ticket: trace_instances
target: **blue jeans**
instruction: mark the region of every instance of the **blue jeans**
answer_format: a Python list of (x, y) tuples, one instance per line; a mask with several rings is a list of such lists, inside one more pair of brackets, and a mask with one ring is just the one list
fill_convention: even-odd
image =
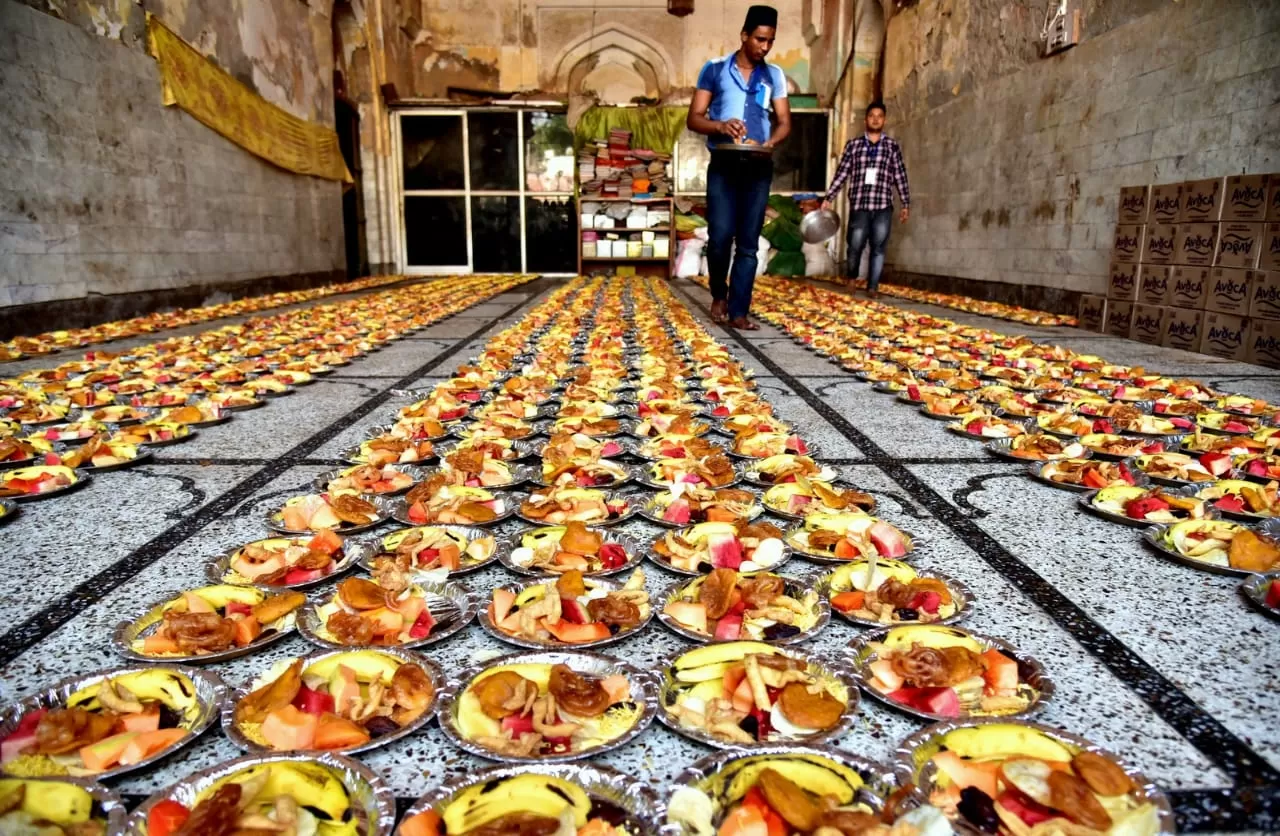
[(870, 237), (870, 254), (868, 284), (868, 290), (873, 291), (877, 290), (883, 270), (885, 247), (890, 234), (893, 211), (892, 207), (876, 210), (856, 210), (852, 211), (847, 230), (847, 274), (849, 278), (857, 278), (863, 248)]
[[(712, 152), (707, 178), (708, 266), (711, 293), (714, 300), (727, 300), (729, 318), (746, 318), (749, 311), (757, 265), (757, 251), (774, 168), (770, 158), (727, 152)], [(728, 276), (732, 257), (732, 277)]]

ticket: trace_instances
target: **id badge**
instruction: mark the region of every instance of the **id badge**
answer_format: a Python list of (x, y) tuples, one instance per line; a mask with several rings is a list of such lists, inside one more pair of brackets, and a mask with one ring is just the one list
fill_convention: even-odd
[(877, 168), (866, 168), (864, 174), (864, 185), (876, 185), (877, 181)]

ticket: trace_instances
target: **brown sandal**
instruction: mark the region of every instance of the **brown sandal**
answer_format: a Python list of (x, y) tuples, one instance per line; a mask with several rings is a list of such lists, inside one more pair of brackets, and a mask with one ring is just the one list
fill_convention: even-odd
[(760, 330), (760, 326), (744, 317), (733, 320), (729, 322), (730, 327), (741, 330), (754, 331)]
[(724, 324), (728, 322), (727, 300), (714, 300), (711, 307), (711, 317), (713, 322), (720, 324)]

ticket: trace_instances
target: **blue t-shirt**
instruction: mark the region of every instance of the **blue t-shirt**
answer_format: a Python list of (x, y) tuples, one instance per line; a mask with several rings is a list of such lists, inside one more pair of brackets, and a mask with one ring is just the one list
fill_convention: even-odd
[[(771, 136), (771, 125), (768, 116), (773, 101), (787, 98), (786, 78), (779, 68), (766, 62), (764, 66), (765, 81), (757, 86), (753, 97), (760, 108), (753, 109), (757, 118), (750, 118), (747, 112), (748, 92), (750, 88), (750, 78), (744, 78), (736, 63), (736, 52), (724, 57), (708, 61), (699, 73), (697, 89), (711, 91), (712, 97), (707, 116), (710, 120), (721, 121), (735, 118), (745, 121), (747, 128), (747, 138), (759, 143), (765, 143)], [(729, 141), (721, 137), (709, 137), (708, 148)]]

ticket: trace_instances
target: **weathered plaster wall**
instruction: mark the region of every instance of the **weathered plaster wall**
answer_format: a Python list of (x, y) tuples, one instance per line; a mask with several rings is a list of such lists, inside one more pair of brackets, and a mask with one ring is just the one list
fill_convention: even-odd
[[(105, 22), (106, 36), (70, 13), (80, 7), (66, 2), (68, 21), (11, 0), (0, 0), (0, 151), (0, 167), (7, 173), (0, 185), (0, 306), (68, 302), (103, 295), (146, 294), (196, 287), (245, 291), (263, 277), (295, 276), (299, 282), (332, 279), (343, 266), (341, 185), (285, 172), (237, 147), (175, 108), (161, 107), (159, 73), (135, 36), (141, 14), (134, 3), (110, 6), (124, 15)], [(327, 37), (323, 53), (314, 51), (313, 12), (300, 0), (264, 0), (258, 5), (275, 9), (276, 60), (267, 60), (269, 33), (240, 34), (240, 44), (261, 59), (242, 67), (265, 96), (301, 115), (331, 120), (332, 57)], [(184, 18), (169, 18), (188, 38), (202, 30), (200, 5), (192, 0)], [(233, 37), (221, 22), (213, 27), (221, 46), (206, 38), (207, 51), (232, 50)], [(310, 59), (289, 61), (282, 56), (309, 52)], [(202, 0), (212, 12), (219, 0)]]
[(1280, 4), (1265, 0), (1197, 0), (1094, 3), (1085, 28), (1090, 34), (1077, 48), (1047, 59), (1033, 58), (1032, 4), (991, 0), (928, 0), (900, 12), (889, 22), (884, 81), (891, 131), (903, 143), (913, 198), (911, 223), (894, 228), (887, 261), (896, 272), (955, 277), (1076, 292), (1103, 290), (1118, 190), (1123, 185), (1280, 170)]

